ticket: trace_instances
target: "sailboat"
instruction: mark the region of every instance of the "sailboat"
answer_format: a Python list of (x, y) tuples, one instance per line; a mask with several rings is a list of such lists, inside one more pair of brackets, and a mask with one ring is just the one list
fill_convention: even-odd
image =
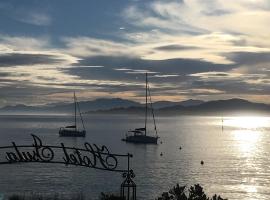
[[(74, 94), (74, 125), (67, 126), (65, 127), (61, 127), (59, 131), (59, 136), (64, 137), (85, 137), (86, 133), (83, 119), (81, 114), (79, 105), (76, 98), (75, 91)], [(84, 130), (79, 130), (77, 126), (77, 108), (78, 106), (78, 111), (81, 121), (83, 129)]]
[[(153, 144), (157, 144), (158, 138), (159, 138), (157, 132), (156, 124), (155, 119), (154, 112), (152, 104), (151, 96), (150, 92), (150, 88), (148, 82), (148, 76), (146, 72), (146, 80), (145, 99), (145, 122), (144, 127), (138, 128), (133, 129), (135, 130), (129, 130), (125, 138), (122, 139), (122, 141), (124, 141), (132, 143), (136, 143)], [(149, 103), (150, 105), (151, 112), (154, 124), (155, 136), (153, 136), (147, 135), (148, 130), (147, 128), (148, 110), (148, 105)], [(148, 102), (148, 96), (150, 101), (148, 104)]]

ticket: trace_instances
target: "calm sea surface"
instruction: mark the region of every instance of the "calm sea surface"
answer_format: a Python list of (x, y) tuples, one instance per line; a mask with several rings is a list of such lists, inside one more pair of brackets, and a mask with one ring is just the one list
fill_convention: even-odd
[[(131, 165), (136, 175), (137, 193), (139, 199), (149, 200), (153, 199), (177, 183), (181, 185), (189, 185), (200, 183), (209, 195), (216, 193), (221, 194), (224, 198), (234, 199), (257, 200), (270, 199), (270, 117), (223, 117), (223, 131), (222, 128), (222, 119), (218, 117), (195, 117), (187, 116), (158, 118), (157, 123), (161, 144), (155, 145), (138, 145), (130, 144), (120, 141), (126, 131), (132, 128), (141, 127), (144, 122), (144, 118), (137, 116), (121, 116), (85, 116), (87, 138), (58, 138), (59, 127), (66, 125), (73, 120), (68, 116), (0, 116), (0, 146), (9, 145), (14, 141), (19, 144), (32, 144), (31, 133), (36, 134), (48, 145), (58, 145), (63, 142), (68, 146), (82, 147), (83, 142), (95, 143), (99, 145), (106, 145), (112, 153), (124, 154), (128, 152), (133, 154)], [(47, 164), (29, 163), (26, 164), (0, 165), (0, 193), (6, 194), (36, 192), (44, 194), (57, 193), (67, 195), (81, 192), (96, 199), (101, 192), (119, 192), (122, 178), (120, 173), (111, 172), (59, 164)], [(204, 165), (199, 164), (204, 159)], [(163, 156), (159, 156), (162, 151)]]

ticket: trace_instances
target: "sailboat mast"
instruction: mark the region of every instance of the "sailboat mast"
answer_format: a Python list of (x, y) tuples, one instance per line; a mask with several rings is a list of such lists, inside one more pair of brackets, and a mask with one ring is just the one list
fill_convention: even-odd
[(75, 106), (74, 110), (75, 108), (74, 113), (75, 111), (74, 116), (75, 120), (74, 118), (75, 122), (75, 130), (77, 130), (77, 127), (76, 122), (77, 124), (76, 114), (77, 110), (76, 109), (76, 101), (75, 90), (74, 93), (74, 108)]
[(78, 106), (78, 111), (80, 115), (81, 120), (83, 128), (83, 130), (85, 130), (85, 126), (84, 123), (80, 109), (79, 103), (76, 101), (76, 105)]
[(147, 96), (148, 92), (148, 88), (147, 90), (148, 86), (148, 82), (147, 75), (148, 75), (146, 72), (146, 79), (145, 94), (145, 98), (146, 96), (145, 101), (145, 134), (146, 136), (147, 128), (147, 116), (148, 112), (147, 114), (148, 107), (147, 109), (148, 105), (148, 97)]
[(158, 137), (157, 134), (156, 122), (155, 121), (154, 110), (152, 100), (150, 91), (150, 87), (148, 87), (148, 95), (149, 97), (151, 110), (154, 124), (154, 129), (157, 137)]

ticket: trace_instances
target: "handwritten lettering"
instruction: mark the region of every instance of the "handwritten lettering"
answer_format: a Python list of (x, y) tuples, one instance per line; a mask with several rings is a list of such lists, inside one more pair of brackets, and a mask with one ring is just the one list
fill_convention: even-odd
[(33, 135), (32, 135), (34, 142), (34, 144), (32, 145), (34, 148), (34, 150), (30, 151), (21, 151), (18, 147), (14, 142), (12, 143), (14, 148), (15, 152), (6, 152), (6, 159), (10, 162), (38, 162), (40, 161), (47, 162), (51, 161), (54, 157), (54, 153), (52, 149), (46, 146), (44, 146), (42, 145), (42, 141), (37, 136)]
[[(9, 163), (26, 162), (44, 162), (49, 163), (47, 162), (58, 163), (63, 163), (67, 165), (76, 165), (88, 167), (92, 168), (96, 168), (108, 170), (114, 170), (117, 168), (118, 164), (117, 156), (115, 154), (111, 154), (106, 146), (102, 146), (100, 147), (95, 144), (92, 145), (86, 142), (84, 145), (84, 149), (66, 147), (62, 142), (60, 146), (47, 146), (43, 144), (40, 138), (35, 135), (32, 135), (33, 140), (33, 144), (28, 146), (19, 146), (13, 141), (11, 149), (8, 153), (7, 151), (5, 158)], [(56, 148), (63, 152), (62, 160), (55, 160), (55, 155), (54, 148)]]
[[(96, 145), (94, 145), (95, 149), (88, 143), (85, 143), (85, 150), (82, 152), (76, 148), (72, 149), (73, 151), (69, 153), (67, 148), (65, 147), (63, 143), (61, 145), (63, 149), (64, 155), (63, 159), (66, 165), (72, 164), (73, 165), (77, 165), (96, 168), (94, 167), (103, 167), (101, 168), (112, 170), (116, 168), (118, 163), (117, 158), (108, 151), (107, 147), (103, 146), (100, 148)], [(113, 162), (108, 162), (113, 159)], [(100, 166), (97, 166), (99, 162)]]

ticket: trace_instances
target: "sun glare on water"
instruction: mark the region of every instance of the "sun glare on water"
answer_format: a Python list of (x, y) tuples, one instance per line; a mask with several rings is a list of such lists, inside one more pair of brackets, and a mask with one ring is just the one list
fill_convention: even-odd
[(258, 146), (259, 141), (262, 133), (261, 131), (251, 130), (234, 130), (233, 132), (232, 130), (233, 137), (237, 144), (239, 151), (239, 152), (247, 154), (245, 155), (250, 155), (254, 154)]
[(246, 156), (250, 156), (255, 155), (257, 149), (260, 145), (260, 141), (264, 132), (269, 125), (270, 123), (270, 118), (268, 117), (248, 116), (244, 116), (242, 117), (238, 116), (236, 117), (227, 117), (223, 119), (223, 125), (225, 130), (229, 129), (234, 141), (236, 142), (236, 145), (239, 151), (239, 153), (243, 154), (243, 152)]
[(256, 174), (265, 173), (265, 167), (262, 162), (258, 162), (258, 158), (261, 158), (265, 153), (265, 136), (268, 134), (270, 125), (270, 117), (248, 116), (236, 117), (223, 117), (222, 121), (224, 133), (228, 134), (229, 139), (228, 139), (230, 146), (233, 150), (235, 158), (238, 160), (239, 166), (238, 170), (241, 183), (237, 186), (239, 191), (245, 192), (248, 200), (255, 199), (254, 197), (258, 195), (266, 189), (260, 185), (257, 180)]
[(270, 121), (268, 117), (261, 117), (249, 116), (245, 116), (243, 117), (229, 117), (224, 119), (224, 126), (239, 128), (246, 129), (253, 129), (264, 128), (268, 126)]

